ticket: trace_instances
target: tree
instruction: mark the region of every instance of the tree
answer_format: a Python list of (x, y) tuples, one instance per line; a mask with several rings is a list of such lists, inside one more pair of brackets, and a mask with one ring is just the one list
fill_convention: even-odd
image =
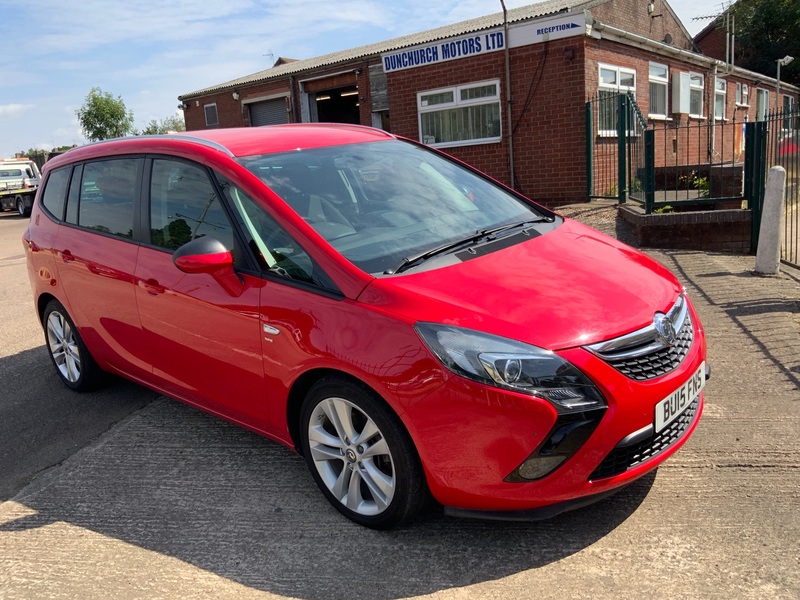
[(142, 135), (161, 134), (173, 131), (184, 131), (186, 130), (183, 118), (177, 115), (173, 115), (159, 121), (155, 119), (151, 120), (141, 133)]
[(781, 67), (781, 81), (800, 86), (800, 2), (796, 0), (739, 0), (729, 10), (735, 16), (736, 38), (736, 65), (773, 77), (777, 76), (777, 61), (788, 55), (797, 59), (785, 67)]
[(97, 141), (117, 137), (121, 137), (133, 131), (134, 117), (132, 111), (128, 111), (121, 97), (114, 98), (111, 93), (104, 92), (99, 88), (93, 87), (87, 96), (83, 105), (76, 112), (85, 137), (91, 141)]
[(30, 148), (27, 150), (21, 150), (16, 152), (14, 156), (28, 158), (32, 158), (37, 155), (46, 153), (46, 151), (42, 149)]

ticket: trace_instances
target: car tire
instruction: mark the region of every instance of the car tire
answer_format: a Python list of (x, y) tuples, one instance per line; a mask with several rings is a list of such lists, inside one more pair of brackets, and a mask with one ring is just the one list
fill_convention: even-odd
[(325, 496), (338, 511), (356, 523), (375, 529), (389, 529), (413, 518), (421, 509), (427, 498), (427, 490), (421, 463), (408, 433), (393, 410), (368, 387), (343, 378), (331, 376), (321, 379), (309, 391), (302, 405), (300, 431), (303, 454), (314, 479)]
[(73, 390), (82, 392), (96, 389), (103, 380), (103, 373), (98, 366), (86, 347), (74, 323), (61, 303), (52, 299), (46, 306), (43, 317), (43, 322), (48, 352), (59, 376), (65, 385)]
[(23, 197), (16, 197), (16, 205), (17, 211), (20, 217), (26, 217), (30, 216), (30, 209), (25, 208), (25, 203)]

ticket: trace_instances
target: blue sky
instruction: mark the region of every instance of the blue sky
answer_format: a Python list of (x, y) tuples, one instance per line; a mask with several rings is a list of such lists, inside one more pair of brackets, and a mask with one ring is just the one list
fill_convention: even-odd
[[(122, 98), (134, 114), (136, 127), (142, 130), (151, 119), (162, 119), (175, 113), (178, 102), (176, 96), (268, 68), (278, 56), (302, 59), (378, 41), (500, 11), (500, 0), (280, 0), (155, 1), (147, 0), (0, 0), (3, 28), (0, 47), (0, 157), (14, 156), (14, 151), (85, 143), (75, 114), (93, 85)], [(691, 17), (719, 12), (721, 0), (672, 0), (670, 4), (693, 35), (709, 21), (693, 21)], [(530, 4), (531, 0), (505, 0), (508, 8)]]

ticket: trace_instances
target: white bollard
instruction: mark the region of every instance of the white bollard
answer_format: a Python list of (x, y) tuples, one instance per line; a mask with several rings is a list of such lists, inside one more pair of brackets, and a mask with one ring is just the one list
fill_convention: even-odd
[(780, 252), (783, 229), (783, 208), (785, 193), (786, 172), (784, 168), (779, 166), (774, 166), (769, 170), (766, 182), (766, 188), (761, 220), (755, 267), (756, 274), (777, 274), (780, 266)]

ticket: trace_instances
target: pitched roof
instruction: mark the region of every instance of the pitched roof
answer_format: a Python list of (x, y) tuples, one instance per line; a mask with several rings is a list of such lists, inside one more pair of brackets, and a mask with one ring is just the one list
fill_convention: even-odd
[[(503, 13), (499, 12), (441, 27), (316, 57), (286, 63), (242, 77), (179, 96), (180, 101), (224, 90), (288, 76), (297, 73), (357, 59), (375, 56), (382, 53), (478, 31), (498, 26), (503, 24)], [(508, 10), (508, 22), (513, 23), (586, 8), (607, 2), (609, 0), (547, 0), (543, 2)]]

